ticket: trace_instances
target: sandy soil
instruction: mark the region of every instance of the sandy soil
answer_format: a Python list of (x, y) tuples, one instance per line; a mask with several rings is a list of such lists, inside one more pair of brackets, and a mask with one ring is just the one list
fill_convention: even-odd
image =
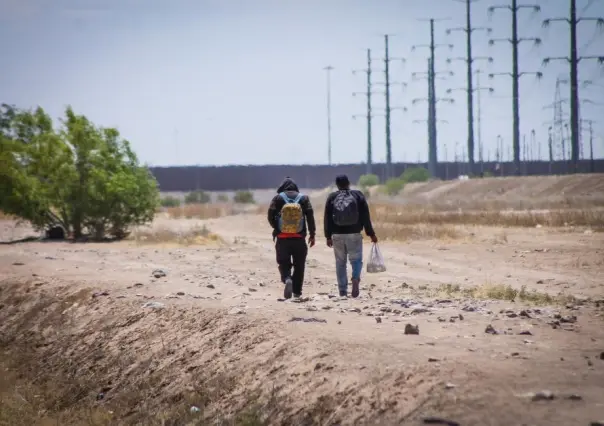
[[(71, 327), (92, 336), (104, 318), (119, 318), (122, 323), (107, 339), (124, 344), (139, 358), (166, 345), (171, 347), (151, 369), (173, 374), (165, 393), (187, 387), (194, 371), (236, 373), (237, 384), (223, 402), (223, 410), (252, 388), (268, 397), (275, 391), (284, 398), (278, 413), (271, 415), (270, 424), (427, 424), (432, 416), (465, 425), (585, 425), (604, 418), (604, 234), (533, 229), (467, 229), (470, 237), (453, 241), (416, 241), (404, 244), (388, 242), (381, 244), (389, 271), (363, 277), (361, 298), (340, 301), (336, 294), (333, 254), (321, 240), (310, 250), (303, 303), (281, 302), (282, 288), (277, 278), (274, 251), (264, 216), (242, 215), (205, 221), (160, 219), (154, 226), (173, 227), (184, 232), (190, 227), (205, 225), (224, 241), (190, 246), (137, 244), (133, 242), (86, 244), (32, 242), (0, 245), (0, 277), (4, 287), (16, 282), (38, 299), (89, 288), (96, 293), (73, 307)], [(554, 294), (561, 292), (580, 298), (566, 306), (527, 307), (518, 302), (457, 299), (435, 294), (434, 289), (444, 284), (467, 286), (503, 284)], [(0, 327), (11, 327), (23, 306), (12, 307), (6, 291), (0, 293), (4, 308), (0, 312)], [(0, 225), (3, 240), (21, 238), (31, 232), (6, 221)], [(419, 335), (405, 335), (406, 325), (419, 325)], [(553, 392), (554, 399), (540, 400), (539, 391)], [(144, 339), (138, 338), (159, 326), (162, 331)], [(143, 306), (147, 302), (161, 302), (162, 310)], [(153, 270), (163, 269), (166, 277), (154, 278)], [(489, 324), (499, 333), (484, 332)], [(120, 385), (110, 391), (119, 397)]]

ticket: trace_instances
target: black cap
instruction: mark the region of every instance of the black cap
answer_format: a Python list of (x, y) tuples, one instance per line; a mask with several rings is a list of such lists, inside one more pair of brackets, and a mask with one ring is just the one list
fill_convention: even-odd
[(344, 174), (340, 175), (338, 175), (335, 180), (336, 186), (340, 189), (348, 189), (350, 185), (350, 182), (348, 177)]

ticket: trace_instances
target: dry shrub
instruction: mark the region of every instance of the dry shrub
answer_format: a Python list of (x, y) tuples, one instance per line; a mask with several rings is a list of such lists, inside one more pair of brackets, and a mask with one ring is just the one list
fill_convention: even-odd
[(502, 211), (485, 210), (481, 211), (437, 211), (427, 208), (413, 208), (409, 206), (401, 206), (379, 204), (371, 206), (373, 221), (382, 224), (412, 225), (419, 224), (441, 225), (446, 224), (515, 227), (528, 227), (545, 226), (552, 227), (575, 226), (586, 226), (596, 228), (604, 228), (604, 210), (599, 209), (581, 210)]
[(181, 207), (172, 207), (164, 209), (171, 218), (203, 219), (212, 219), (234, 214), (234, 209), (232, 205), (228, 204), (188, 204)]
[(379, 222), (374, 225), (376, 233), (381, 239), (390, 240), (408, 241), (415, 240), (454, 240), (467, 237), (465, 232), (453, 226), (443, 225), (428, 225), (424, 224), (410, 225), (401, 225), (389, 223), (383, 223)]
[(509, 285), (497, 284), (487, 284), (480, 286), (475, 286), (463, 287), (459, 285), (448, 284), (439, 286), (435, 293), (439, 294), (443, 294), (449, 297), (459, 297), (475, 299), (512, 301), (519, 301), (536, 305), (555, 305), (559, 304), (563, 305), (576, 300), (573, 296), (563, 294), (553, 295), (543, 292), (539, 292), (535, 290), (528, 290), (526, 286), (517, 289)]
[(0, 220), (13, 220), (14, 218), (13, 216), (5, 214), (5, 213), (0, 210)]
[(183, 245), (206, 244), (212, 242), (222, 242), (221, 238), (217, 234), (213, 234), (205, 225), (192, 227), (182, 230), (176, 230), (170, 227), (165, 226), (137, 228), (131, 234), (129, 238), (139, 244), (174, 244)]

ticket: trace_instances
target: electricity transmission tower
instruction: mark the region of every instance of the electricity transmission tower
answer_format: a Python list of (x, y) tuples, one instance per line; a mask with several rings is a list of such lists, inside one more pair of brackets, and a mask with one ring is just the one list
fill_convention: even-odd
[(466, 23), (465, 27), (450, 28), (446, 30), (447, 35), (459, 30), (466, 33), (466, 56), (457, 58), (449, 58), (448, 62), (455, 60), (460, 60), (466, 62), (467, 68), (467, 124), (468, 128), (467, 145), (469, 168), (470, 175), (474, 173), (474, 127), (473, 104), (473, 62), (476, 60), (485, 59), (492, 62), (492, 58), (486, 57), (474, 57), (472, 53), (472, 32), (483, 30), (490, 34), (492, 28), (480, 27), (472, 27), (471, 18), (471, 4), (474, 0), (463, 0), (466, 6)]
[(535, 13), (540, 11), (540, 6), (531, 4), (518, 4), (517, 0), (511, 0), (511, 4), (505, 5), (498, 5), (489, 7), (489, 14), (491, 15), (498, 9), (508, 9), (512, 14), (512, 31), (511, 38), (502, 38), (489, 40), (490, 46), (502, 41), (509, 42), (512, 46), (512, 72), (498, 73), (493, 73), (488, 76), (491, 78), (498, 75), (512, 76), (513, 124), (513, 153), (514, 171), (516, 175), (520, 174), (520, 137), (519, 96), (519, 80), (523, 75), (532, 74), (541, 79), (543, 73), (537, 72), (519, 72), (518, 48), (520, 43), (524, 41), (532, 41), (537, 45), (541, 45), (541, 39), (533, 37), (518, 37), (518, 11), (522, 9), (532, 9)]
[(395, 60), (406, 61), (402, 58), (396, 58), (390, 57), (389, 48), (389, 35), (385, 33), (384, 38), (385, 53), (384, 60), (384, 73), (385, 81), (382, 83), (374, 83), (377, 84), (383, 84), (385, 88), (384, 92), (385, 96), (385, 125), (386, 147), (386, 179), (390, 179), (392, 176), (392, 155), (391, 132), (391, 111), (398, 109), (407, 111), (405, 107), (391, 107), (391, 94), (390, 89), (392, 85), (400, 84), (404, 85), (404, 83), (396, 83), (390, 81), (390, 62)]
[(326, 72), (327, 80), (327, 127), (328, 151), (328, 164), (331, 165), (332, 163), (332, 150), (331, 127), (331, 72), (334, 68), (330, 65), (323, 68)]
[(412, 46), (411, 49), (413, 51), (419, 48), (428, 48), (430, 52), (430, 56), (428, 62), (428, 69), (427, 73), (428, 79), (428, 133), (428, 165), (430, 175), (434, 177), (436, 174), (438, 159), (437, 148), (438, 150), (437, 135), (436, 101), (435, 64), (435, 49), (441, 47), (446, 47), (450, 50), (454, 48), (452, 44), (435, 44), (434, 25), (436, 21), (443, 21), (447, 19), (436, 19), (432, 18), (427, 20), (430, 25), (430, 44), (420, 44)]
[(604, 26), (604, 18), (600, 17), (577, 17), (576, 0), (569, 0), (569, 17), (550, 18), (543, 21), (543, 26), (548, 27), (553, 21), (561, 21), (569, 23), (570, 33), (570, 51), (568, 57), (548, 57), (543, 60), (544, 66), (552, 61), (567, 61), (570, 66), (570, 122), (571, 144), (571, 165), (573, 174), (578, 171), (580, 132), (579, 103), (578, 70), (579, 62), (583, 60), (597, 60), (600, 64), (604, 64), (604, 56), (579, 56), (577, 44), (577, 27), (580, 22), (585, 21), (595, 21), (599, 27)]
[(462, 91), (467, 92), (472, 89), (472, 96), (475, 91), (477, 95), (477, 129), (478, 143), (479, 161), (481, 164), (481, 174), (484, 170), (484, 164), (482, 140), (481, 127), (481, 98), (480, 93), (483, 91), (487, 91), (490, 93), (494, 93), (494, 88), (487, 86), (481, 86), (480, 80), (480, 76), (482, 72), (479, 68), (473, 72), (476, 76), (476, 85), (470, 88), (470, 87), (451, 88), (447, 89), (447, 93), (451, 94), (455, 91)]
[(582, 120), (583, 123), (587, 123), (589, 128), (585, 129), (589, 132), (589, 149), (590, 169), (590, 173), (594, 173), (595, 171), (594, 154), (593, 149), (594, 133), (593, 128), (593, 124), (596, 122), (593, 120)]
[[(366, 82), (367, 86), (366, 91), (364, 94), (366, 96), (367, 108), (365, 117), (367, 121), (367, 149), (366, 170), (366, 174), (372, 174), (372, 101), (372, 79), (371, 81), (372, 75), (371, 65), (372, 61), (371, 54), (371, 49), (367, 49), (367, 68), (360, 71), (365, 73), (367, 78)], [(360, 93), (356, 92), (352, 94), (355, 96)], [(353, 71), (353, 75), (357, 73), (357, 71)], [(356, 114), (353, 119), (357, 117)]]

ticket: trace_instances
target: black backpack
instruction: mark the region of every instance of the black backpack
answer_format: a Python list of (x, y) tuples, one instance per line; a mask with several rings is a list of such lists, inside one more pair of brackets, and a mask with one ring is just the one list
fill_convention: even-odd
[(333, 213), (332, 215), (334, 223), (338, 226), (352, 226), (357, 224), (359, 220), (359, 213), (358, 200), (350, 190), (340, 190), (333, 201)]

